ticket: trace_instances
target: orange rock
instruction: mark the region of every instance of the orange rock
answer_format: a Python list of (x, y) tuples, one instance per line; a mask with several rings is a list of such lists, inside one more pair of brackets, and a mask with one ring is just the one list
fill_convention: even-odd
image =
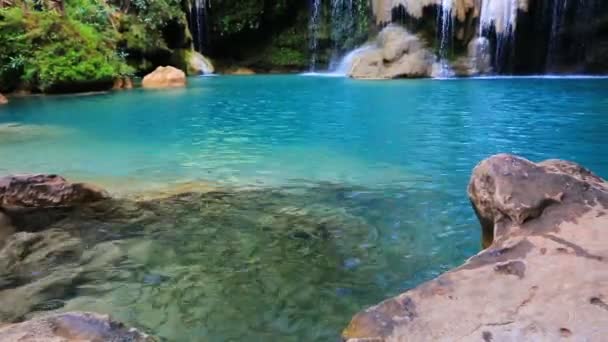
[(149, 74), (145, 76), (142, 82), (142, 86), (145, 88), (161, 88), (184, 87), (186, 84), (186, 76), (183, 71), (171, 66), (159, 66), (156, 70)]

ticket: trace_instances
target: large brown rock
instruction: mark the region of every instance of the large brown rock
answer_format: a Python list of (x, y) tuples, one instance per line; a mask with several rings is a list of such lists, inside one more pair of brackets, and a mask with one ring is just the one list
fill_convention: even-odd
[(8, 103), (8, 99), (4, 96), (1, 93), (0, 96), (0, 105), (3, 105)]
[(4, 177), (0, 178), (0, 208), (8, 209), (31, 208), (39, 209), (44, 208), (67, 207), (83, 204), (100, 200), (108, 197), (108, 194), (103, 190), (89, 184), (83, 183), (71, 183), (59, 176), (39, 174), (37, 175), (17, 175)]
[(551, 160), (536, 164), (522, 158), (509, 155), (497, 155), (482, 162), (475, 169), (469, 185), (469, 196), (482, 225), (484, 243), (488, 248), (468, 260), (464, 265), (418, 287), (357, 314), (343, 333), (344, 341), (555, 341), (563, 339), (574, 341), (603, 341), (608, 334), (608, 183), (579, 165), (565, 161)]
[(0, 325), (0, 341), (31, 342), (98, 342), (107, 341), (154, 342), (153, 338), (135, 329), (126, 327), (122, 323), (112, 320), (109, 316), (83, 312), (68, 312), (34, 319), (21, 323), (3, 326)]
[(433, 63), (433, 55), (425, 46), (424, 42), (418, 37), (410, 33), (402, 27), (393, 25), (389, 25), (381, 31), (374, 44), (357, 50), (351, 60), (351, 65), (348, 66), (347, 75), (353, 78), (362, 79), (381, 79), (425, 77), (431, 76)]
[(143, 78), (142, 85), (145, 88), (161, 88), (184, 87), (186, 84), (186, 77), (185, 73), (181, 70), (171, 66), (158, 66), (157, 69)]

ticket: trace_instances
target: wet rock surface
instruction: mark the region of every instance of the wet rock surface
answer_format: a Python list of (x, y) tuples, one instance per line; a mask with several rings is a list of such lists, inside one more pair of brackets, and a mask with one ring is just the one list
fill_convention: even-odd
[(14, 210), (30, 208), (37, 209), (64, 207), (68, 207), (97, 201), (108, 197), (107, 193), (101, 189), (89, 184), (81, 183), (71, 183), (59, 176), (39, 174), (40, 175), (22, 175), (8, 176), (0, 178), (0, 207), (6, 210)]
[(413, 289), (357, 314), (343, 333), (344, 341), (408, 341), (431, 340), (498, 341), (555, 340), (566, 338), (573, 340), (600, 341), (608, 334), (608, 248), (608, 187), (605, 181), (579, 165), (567, 161), (551, 160), (535, 164), (525, 159), (510, 155), (497, 155), (480, 163), (475, 169), (469, 185), (469, 196), (482, 226), (484, 244), (487, 248), (461, 266)]
[(154, 342), (154, 339), (147, 335), (135, 329), (129, 328), (105, 315), (83, 312), (72, 312), (46, 316), (34, 319), (21, 323), (0, 326), (0, 340), (5, 341), (34, 342), (42, 341), (49, 342), (83, 342), (106, 341)]
[(383, 29), (378, 36), (374, 45), (360, 49), (353, 58), (351, 68), (346, 72), (349, 77), (360, 79), (382, 79), (428, 77), (432, 74), (433, 55), (426, 47), (424, 42), (418, 37), (412, 34), (403, 28), (395, 25), (390, 25)]
[(171, 66), (160, 66), (152, 72), (144, 77), (142, 81), (142, 87), (147, 88), (167, 88), (184, 87), (186, 84), (186, 74), (181, 70)]

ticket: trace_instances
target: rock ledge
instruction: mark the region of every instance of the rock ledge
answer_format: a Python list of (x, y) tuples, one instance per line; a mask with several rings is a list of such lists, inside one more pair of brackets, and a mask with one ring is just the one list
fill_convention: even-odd
[(608, 183), (583, 167), (567, 161), (553, 160), (536, 163), (515, 156), (502, 154), (490, 158), (480, 163), (475, 169), (469, 185), (469, 196), (481, 223), (484, 243), (487, 248), (461, 266), (413, 289), (357, 314), (343, 333), (343, 340), (351, 342), (372, 341), (553, 341), (564, 339), (580, 341), (600, 341), (608, 335)]

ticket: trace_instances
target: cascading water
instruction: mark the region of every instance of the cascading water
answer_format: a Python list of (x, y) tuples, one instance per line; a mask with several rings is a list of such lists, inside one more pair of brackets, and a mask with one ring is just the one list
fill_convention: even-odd
[[(339, 66), (341, 58), (348, 51), (352, 49), (367, 38), (367, 32), (362, 28), (367, 26), (362, 21), (368, 20), (369, 0), (328, 0), (325, 7), (322, 0), (312, 0), (311, 7), (311, 12), (309, 21), (310, 47), (311, 53), (310, 70), (314, 72), (318, 69), (319, 59), (319, 50), (324, 49), (330, 50), (329, 70), (335, 71)], [(326, 41), (320, 42), (319, 34), (323, 31), (327, 31), (321, 25), (325, 23), (329, 24), (329, 29), (331, 44), (326, 44)], [(324, 14), (329, 16), (324, 18)], [(364, 35), (364, 39), (359, 39)]]
[(354, 0), (331, 0), (331, 25), (333, 45), (329, 67), (330, 70), (336, 71), (336, 69), (340, 63), (340, 58), (342, 57), (343, 53), (338, 45), (340, 39), (347, 37), (356, 23), (354, 22), (355, 18), (353, 3)]
[(192, 27), (192, 31), (195, 35), (194, 44), (197, 51), (203, 53), (206, 47), (207, 31), (207, 17), (208, 9), (210, 5), (210, 0), (193, 0), (191, 4), (191, 8), (190, 15), (191, 18), (190, 22)]
[(313, 72), (316, 70), (317, 65), (318, 51), (319, 35), (322, 6), (321, 0), (312, 0), (311, 11), (309, 25), (309, 47), (311, 54), (310, 67), (310, 71)]
[(494, 57), (494, 64), (496, 71), (501, 72), (505, 69), (506, 60), (508, 59), (516, 28), (519, 5), (518, 0), (482, 0), (481, 5), (479, 29), (479, 36), (489, 38), (493, 32), (496, 38)]
[(439, 39), (439, 53), (438, 55), (440, 68), (438, 76), (440, 78), (446, 78), (451, 77), (455, 74), (451, 69), (448, 61), (453, 37), (454, 17), (453, 19), (452, 10), (453, 0), (442, 0), (438, 15)]
[[(592, 26), (595, 19), (596, 0), (553, 0), (551, 15), (551, 26), (547, 49), (546, 72), (553, 72), (558, 68), (559, 60), (568, 52), (575, 54), (569, 57), (577, 62), (582, 62), (586, 54), (592, 43), (592, 37), (588, 34), (589, 30), (584, 29)], [(563, 31), (567, 30), (566, 25), (571, 25), (570, 30), (578, 33), (574, 42), (570, 42), (572, 46), (569, 47), (563, 36)]]

